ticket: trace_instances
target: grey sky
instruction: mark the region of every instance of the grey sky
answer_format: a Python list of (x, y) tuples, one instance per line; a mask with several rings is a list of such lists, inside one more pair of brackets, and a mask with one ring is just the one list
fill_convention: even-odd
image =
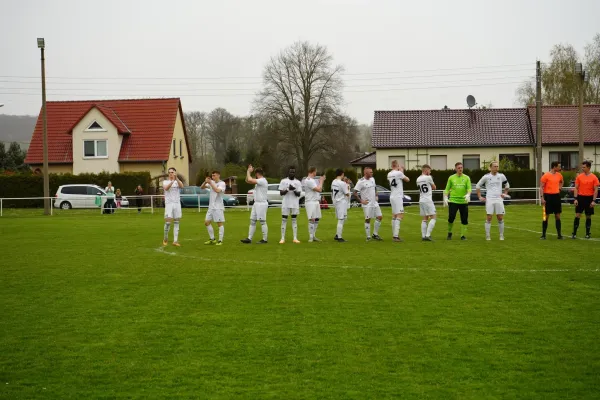
[(220, 106), (239, 116), (250, 113), (253, 93), (260, 88), (261, 72), (268, 59), (295, 41), (306, 40), (327, 46), (337, 64), (344, 65), (346, 112), (362, 123), (371, 123), (374, 109), (438, 109), (446, 105), (452, 108), (464, 108), (467, 94), (473, 94), (479, 103), (493, 103), (494, 107), (514, 107), (517, 83), (534, 74), (536, 57), (545, 62), (552, 44), (571, 43), (583, 56), (583, 48), (599, 30), (600, 0), (552, 1), (505, 0), (501, 2), (483, 1), (301, 1), (156, 1), (107, 0), (100, 2), (82, 1), (0, 0), (0, 102), (5, 104), (0, 114), (37, 114), (41, 105), (39, 51), (35, 43), (38, 36), (46, 37), (47, 46), (48, 100), (81, 100), (90, 98), (181, 97), (184, 111), (209, 111)]

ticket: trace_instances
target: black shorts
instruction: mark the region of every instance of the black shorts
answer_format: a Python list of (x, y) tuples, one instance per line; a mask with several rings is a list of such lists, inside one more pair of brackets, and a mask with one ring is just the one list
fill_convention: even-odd
[(448, 222), (453, 223), (456, 217), (457, 212), (460, 212), (461, 224), (464, 225), (468, 225), (468, 204), (458, 204), (451, 202), (449, 204), (449, 213)]
[(547, 215), (550, 214), (561, 214), (562, 212), (562, 205), (561, 201), (560, 194), (544, 194), (544, 198), (546, 202), (545, 207), (545, 212)]
[(592, 204), (593, 200), (593, 196), (577, 196), (577, 199), (578, 203), (576, 207), (576, 211), (574, 211), (578, 214), (585, 213), (585, 215), (593, 215), (594, 213), (594, 208), (589, 206)]

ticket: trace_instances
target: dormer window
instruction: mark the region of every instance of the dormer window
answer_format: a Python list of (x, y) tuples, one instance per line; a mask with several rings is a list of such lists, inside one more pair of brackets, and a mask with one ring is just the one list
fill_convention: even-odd
[(98, 122), (94, 120), (87, 128), (86, 131), (106, 131)]

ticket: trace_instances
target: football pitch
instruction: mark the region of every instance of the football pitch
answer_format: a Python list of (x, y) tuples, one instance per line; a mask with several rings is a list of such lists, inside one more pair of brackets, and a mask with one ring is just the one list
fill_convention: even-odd
[[(468, 241), (458, 241), (460, 222), (454, 222), (455, 240), (446, 241), (446, 210), (441, 208), (432, 243), (420, 241), (420, 219), (417, 206), (409, 206), (400, 231), (405, 243), (392, 243), (390, 207), (383, 208), (384, 220), (380, 233), (385, 241), (366, 243), (361, 209), (351, 209), (344, 233), (347, 243), (333, 242), (336, 223), (333, 210), (325, 210), (317, 234), (323, 243), (307, 243), (308, 230), (304, 210), (299, 219), (299, 244), (292, 244), (289, 224), (286, 244), (280, 246), (280, 209), (269, 209), (269, 245), (245, 245), (238, 241), (248, 235), (249, 211), (227, 210), (224, 246), (205, 246), (204, 213), (185, 209), (180, 232), (181, 247), (161, 246), (163, 226), (162, 212), (138, 214), (132, 210), (106, 216), (94, 211), (63, 210), (51, 217), (42, 217), (39, 211), (7, 210), (0, 220), (0, 237), (3, 247), (0, 271), (0, 361), (0, 399), (176, 398), (247, 399), (368, 399), (401, 398), (480, 399), (510, 398), (579, 399), (600, 397), (600, 216), (595, 216), (591, 240), (556, 240), (554, 224), (551, 219), (547, 241), (540, 241), (541, 209), (530, 205), (507, 206), (505, 241), (499, 241), (497, 225), (492, 226), (492, 241), (484, 241), (484, 208), (471, 206)], [(574, 208), (566, 206), (563, 215), (563, 234), (570, 235)], [(578, 236), (583, 237), (586, 229), (582, 220)], [(259, 225), (254, 240), (261, 237)]]

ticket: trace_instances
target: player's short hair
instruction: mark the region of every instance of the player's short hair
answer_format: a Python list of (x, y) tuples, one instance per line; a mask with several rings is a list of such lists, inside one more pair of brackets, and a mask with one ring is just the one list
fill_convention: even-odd
[(551, 168), (554, 168), (559, 166), (560, 164), (560, 162), (558, 161), (552, 161), (551, 164)]
[(288, 169), (288, 171), (294, 169), (292, 170), (296, 170), (296, 167), (294, 166), (289, 166)]
[(391, 164), (392, 167), (394, 167), (398, 165), (398, 161), (397, 160), (393, 160)]
[(336, 176), (337, 177), (338, 177), (344, 174), (344, 171), (342, 169), (338, 168), (338, 170), (337, 168), (335, 172)]
[(584, 165), (589, 168), (591, 168), (592, 163), (590, 163), (592, 162), (588, 160), (584, 160), (582, 163), (582, 165)]
[(262, 177), (264, 174), (264, 173), (263, 169), (259, 167), (260, 168), (256, 168), (255, 171), (256, 174), (260, 174)]
[(426, 164), (423, 164), (422, 166), (422, 170), (427, 169), (431, 169), (430, 165)]
[(176, 173), (176, 168), (172, 167), (171, 166), (168, 170), (169, 173), (172, 169), (174, 173), (175, 171)]
[(312, 173), (316, 172), (317, 168), (313, 166), (311, 166), (310, 168), (309, 166), (308, 173)]
[(463, 165), (463, 163), (461, 162), (456, 162), (455, 164), (455, 168), (459, 166), (459, 165)]
[(498, 161), (491, 161), (489, 165), (490, 169), (491, 168), (493, 164), (497, 164), (499, 165)]
[(219, 174), (220, 176), (220, 171), (218, 170), (214, 170), (211, 172), (211, 176), (213, 174)]
[(369, 166), (365, 166), (367, 167), (364, 167), (363, 172), (367, 170), (372, 170), (373, 168)]

